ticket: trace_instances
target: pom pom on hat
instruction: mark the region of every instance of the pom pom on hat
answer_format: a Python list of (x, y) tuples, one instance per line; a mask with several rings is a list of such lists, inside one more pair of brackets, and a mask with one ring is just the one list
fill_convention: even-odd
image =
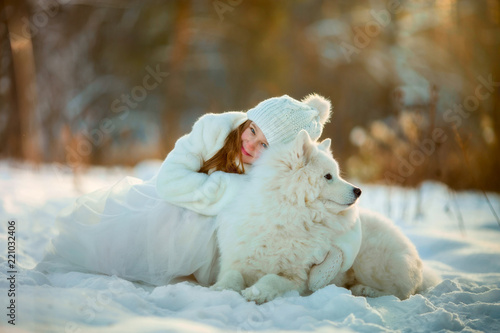
[(320, 123), (323, 125), (329, 121), (331, 116), (331, 102), (327, 99), (317, 94), (314, 93), (309, 95), (302, 99), (302, 102), (316, 109), (319, 113)]
[(310, 94), (302, 102), (294, 99), (286, 95), (279, 97), (274, 97), (263, 101), (247, 112), (248, 119), (253, 121), (262, 131), (267, 140), (270, 145), (289, 142), (295, 138), (302, 129), (307, 131), (312, 140), (317, 140), (321, 135), (325, 123), (329, 120), (331, 112), (331, 105), (329, 100), (317, 94)]

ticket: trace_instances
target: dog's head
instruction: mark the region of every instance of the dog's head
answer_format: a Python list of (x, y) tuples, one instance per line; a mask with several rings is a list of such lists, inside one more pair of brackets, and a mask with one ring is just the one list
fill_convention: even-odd
[[(339, 174), (339, 167), (330, 150), (331, 140), (327, 139), (318, 144), (311, 140), (307, 132), (302, 130), (294, 141), (289, 144), (276, 147), (270, 147), (261, 157), (256, 165), (257, 177), (264, 177), (265, 186), (271, 191), (279, 188), (282, 196), (296, 205), (305, 205), (320, 201), (328, 211), (337, 214), (353, 206), (361, 194), (361, 190), (343, 179)], [(260, 167), (266, 165), (265, 169)], [(260, 172), (265, 170), (265, 173)]]

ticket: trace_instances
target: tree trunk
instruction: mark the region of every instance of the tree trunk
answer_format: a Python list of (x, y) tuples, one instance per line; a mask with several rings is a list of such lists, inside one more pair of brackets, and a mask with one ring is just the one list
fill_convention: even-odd
[(25, 159), (37, 164), (41, 162), (41, 138), (39, 117), (36, 116), (36, 104), (37, 100), (36, 87), (36, 74), (32, 43), (30, 31), (30, 13), (27, 1), (23, 0), (4, 0), (2, 8), (10, 7), (12, 11), (7, 18), (7, 24), (12, 55), (13, 73), (13, 78), (15, 90), (16, 105), (17, 105), (20, 124), (20, 134), (22, 155)]

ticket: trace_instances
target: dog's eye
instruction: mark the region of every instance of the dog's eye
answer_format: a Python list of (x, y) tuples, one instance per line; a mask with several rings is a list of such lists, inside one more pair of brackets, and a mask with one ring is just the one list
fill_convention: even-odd
[(329, 173), (324, 176), (327, 180), (331, 180), (332, 179), (332, 175)]

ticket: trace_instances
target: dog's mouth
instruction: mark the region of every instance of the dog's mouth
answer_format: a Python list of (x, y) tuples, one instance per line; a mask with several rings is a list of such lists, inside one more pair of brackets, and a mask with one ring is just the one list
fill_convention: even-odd
[(340, 206), (348, 207), (354, 204), (355, 202), (356, 204), (357, 199), (356, 199), (353, 201), (349, 203), (340, 203), (334, 200), (329, 199), (325, 199), (325, 198), (322, 200), (332, 202)]

